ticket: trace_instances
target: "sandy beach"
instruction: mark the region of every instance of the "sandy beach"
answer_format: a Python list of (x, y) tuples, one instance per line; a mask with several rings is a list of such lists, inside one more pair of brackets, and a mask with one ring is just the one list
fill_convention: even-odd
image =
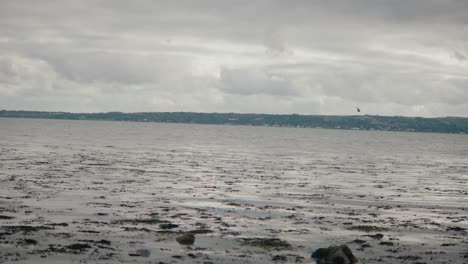
[[(298, 263), (314, 263), (310, 256), (316, 248), (347, 244), (362, 263), (468, 263), (468, 174), (466, 136), (329, 130), (127, 123), (2, 119), (0, 139), (0, 263)], [(385, 143), (369, 139), (375, 137), (396, 137), (394, 148), (384, 150)], [(180, 245), (175, 238), (192, 233), (195, 237), (194, 245)], [(341, 145), (341, 138), (352, 139), (353, 144), (343, 145), (342, 149), (327, 148), (327, 140)], [(414, 138), (431, 141), (432, 147), (422, 147)], [(304, 143), (314, 139), (313, 145)]]

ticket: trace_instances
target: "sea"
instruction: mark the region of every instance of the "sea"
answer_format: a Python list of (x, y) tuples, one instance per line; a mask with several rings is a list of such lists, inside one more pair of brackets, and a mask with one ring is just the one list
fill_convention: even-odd
[[(311, 250), (318, 245), (343, 243), (359, 236), (359, 228), (350, 228), (364, 225), (381, 226), (383, 230), (391, 229), (393, 237), (416, 253), (439, 249), (439, 245), (427, 241), (454, 242), (445, 236), (447, 231), (462, 231), (468, 228), (467, 210), (468, 204), (468, 135), (404, 132), (367, 131), (303, 128), (99, 121), (55, 120), (0, 118), (0, 208), (14, 217), (8, 224), (65, 222), (73, 234), (90, 234), (94, 230), (102, 238), (108, 237), (121, 252), (135, 249), (134, 240), (112, 221), (145, 218), (153, 213), (178, 225), (181, 231), (201, 227), (213, 231), (212, 235), (200, 236), (198, 241), (211, 251), (202, 253), (222, 263), (239, 260), (239, 255), (246, 254), (241, 247), (227, 252), (217, 250), (244, 236), (268, 237), (272, 235), (288, 241), (299, 248), (292, 253), (307, 259)], [(137, 235), (142, 239), (138, 245), (162, 249), (153, 253), (166, 260), (179, 253), (176, 242), (158, 242), (153, 238)], [(271, 261), (271, 254), (248, 251), (258, 263)], [(455, 245), (444, 258), (455, 259), (463, 252)], [(369, 260), (385, 251), (371, 250), (361, 254)], [(75, 235), (60, 239), (64, 243), (71, 243)], [(94, 257), (85, 255), (85, 261), (98, 261)], [(463, 240), (464, 232), (451, 236)], [(127, 252), (118, 261), (129, 261)], [(138, 222), (137, 228), (152, 228)], [(404, 223), (413, 228), (405, 231)]]

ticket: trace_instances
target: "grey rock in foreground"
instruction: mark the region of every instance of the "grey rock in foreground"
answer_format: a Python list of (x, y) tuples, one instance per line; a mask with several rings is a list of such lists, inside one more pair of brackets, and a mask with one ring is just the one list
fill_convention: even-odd
[(352, 264), (358, 262), (358, 258), (354, 255), (349, 247), (345, 245), (339, 246), (331, 246), (327, 248), (320, 248), (315, 251), (311, 256), (313, 258), (317, 260), (317, 264)]
[(193, 245), (195, 240), (195, 236), (192, 234), (189, 233), (185, 234), (176, 238), (176, 240), (179, 244), (184, 245)]

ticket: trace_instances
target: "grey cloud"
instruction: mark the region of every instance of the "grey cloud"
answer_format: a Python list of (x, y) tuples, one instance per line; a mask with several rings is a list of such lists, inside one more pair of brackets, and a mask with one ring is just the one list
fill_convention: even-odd
[(281, 33), (276, 30), (272, 30), (270, 31), (265, 32), (264, 44), (270, 52), (274, 55), (276, 55), (287, 54), (288, 52), (287, 46), (283, 37), (281, 37)]
[[(56, 72), (54, 68), (44, 60), (37, 58), (33, 59), (20, 56), (0, 56), (0, 105), (5, 108), (13, 109), (68, 111), (78, 111), (82, 112), (93, 111), (178, 111), (182, 107), (203, 109), (208, 105), (216, 104), (221, 99), (214, 87), (213, 82), (210, 78), (190, 77), (182, 69), (183, 65), (179, 67), (182, 71), (175, 71), (175, 68), (168, 69), (167, 75), (161, 77), (158, 83), (135, 83), (111, 81), (100, 78), (89, 82), (82, 79), (71, 79), (66, 75)], [(172, 74), (176, 72), (176, 77)]]
[(229, 93), (246, 95), (259, 94), (264, 94), (286, 96), (296, 95), (297, 93), (293, 88), (290, 82), (282, 76), (278, 76), (267, 72), (264, 70), (255, 68), (239, 69), (230, 69), (222, 68), (220, 76), (221, 88)]
[(453, 57), (459, 61), (466, 61), (468, 59), (465, 55), (458, 51), (454, 51), (453, 53)]
[(19, 56), (0, 56), (0, 86), (1, 84), (0, 92), (8, 95), (12, 95), (24, 93), (25, 91), (36, 94), (40, 91), (49, 91), (55, 88), (54, 84), (57, 77), (56, 73), (49, 64), (41, 60), (26, 58)]
[(156, 83), (176, 71), (183, 72), (184, 68), (187, 63), (184, 59), (177, 56), (163, 56), (149, 55), (127, 54), (119, 52), (92, 51), (90, 52), (81, 52), (60, 54), (60, 56), (49, 57), (56, 70), (69, 79), (80, 82), (113, 82), (127, 84)]
[(106, 1), (38, 0), (34, 1), (19, 0), (0, 2), (0, 81), (3, 107), (17, 109), (29, 106), (43, 109), (93, 111), (117, 110), (124, 111), (210, 111), (345, 114), (357, 103), (373, 113), (419, 115), (468, 115), (467, 104), (468, 90), (466, 80), (468, 2), (463, 0), (420, 0), (284, 1), (280, 0), (228, 1), (205, 0), (195, 1), (141, 1), (135, 2), (123, 0)]
[(436, 103), (445, 104), (467, 104), (468, 95), (466, 81), (445, 81), (439, 76), (424, 75), (418, 76), (401, 73), (397, 73), (381, 72), (369, 70), (364, 73), (336, 73), (332, 75), (322, 76), (310, 81), (314, 84), (320, 86), (325, 94), (331, 96), (339, 97), (346, 101), (351, 101), (359, 103), (391, 103), (409, 107), (415, 105), (420, 105)]
[[(63, 1), (59, 2), (39, 1), (32, 8), (28, 1), (15, 1), (4, 4), (4, 15), (18, 21), (11, 26), (21, 29), (25, 27), (38, 28), (45, 27), (69, 32), (94, 31), (129, 33), (149, 33), (171, 35), (187, 35), (194, 34), (200, 37), (261, 42), (266, 32), (273, 28), (285, 28), (293, 32), (296, 38), (306, 41), (314, 38), (316, 33), (327, 32), (319, 37), (326, 38), (334, 32), (339, 35), (347, 33), (341, 29), (349, 30), (351, 34), (363, 37), (362, 30), (378, 32), (383, 29), (402, 28), (418, 24), (420, 31), (431, 31), (430, 25), (454, 22), (466, 22), (467, 8), (466, 1), (371, 1), (355, 0), (351, 2), (335, 1), (296, 1), (292, 2), (276, 1), (142, 1), (137, 4), (131, 4), (127, 1)], [(31, 23), (20, 22), (21, 18)], [(296, 34), (295, 29), (304, 34)], [(58, 8), (63, 12), (54, 12)], [(373, 27), (366, 27), (371, 23)]]

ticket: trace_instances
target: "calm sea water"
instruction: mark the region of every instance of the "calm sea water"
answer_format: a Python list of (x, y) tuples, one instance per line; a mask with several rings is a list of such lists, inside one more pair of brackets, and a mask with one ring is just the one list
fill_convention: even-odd
[(306, 159), (312, 157), (341, 157), (360, 158), (369, 161), (385, 158), (404, 158), (409, 162), (424, 159), (428, 161), (467, 161), (468, 153), (468, 137), (464, 135), (369, 131), (332, 130), (328, 129), (293, 128), (262, 127), (151, 123), (50, 120), (28, 119), (0, 119), (0, 142), (2, 146), (13, 144), (20, 144), (31, 147), (40, 147), (45, 145), (70, 146), (84, 146), (93, 148), (108, 147), (114, 147), (136, 152), (150, 149), (159, 150), (182, 150), (193, 153), (202, 152), (210, 152), (217, 155), (236, 154), (245, 154), (263, 157), (288, 157), (300, 159)]

